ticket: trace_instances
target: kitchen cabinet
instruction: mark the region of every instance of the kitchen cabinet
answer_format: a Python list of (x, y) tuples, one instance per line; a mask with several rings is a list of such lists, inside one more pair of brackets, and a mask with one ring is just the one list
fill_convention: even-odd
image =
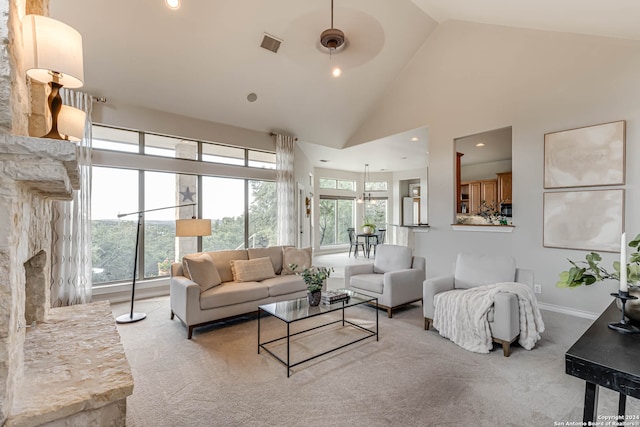
[(493, 179), (494, 180), (482, 180), (466, 182), (461, 183), (461, 204), (467, 207), (467, 213), (472, 214), (476, 214), (479, 212), (480, 204), (482, 200), (486, 201), (487, 205), (490, 205), (497, 202), (497, 191), (498, 185), (497, 180)]
[(506, 173), (497, 173), (497, 187), (498, 199), (497, 199), (499, 203), (512, 203), (512, 172)]

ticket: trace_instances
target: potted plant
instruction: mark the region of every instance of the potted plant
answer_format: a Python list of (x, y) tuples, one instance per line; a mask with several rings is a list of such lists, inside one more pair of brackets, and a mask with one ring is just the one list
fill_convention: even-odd
[[(584, 285), (591, 285), (595, 283), (609, 279), (620, 281), (620, 261), (613, 261), (613, 272), (610, 272), (599, 264), (602, 259), (600, 254), (596, 252), (591, 252), (585, 256), (585, 261), (576, 262), (568, 260), (572, 266), (568, 271), (563, 271), (559, 274), (560, 279), (555, 285), (560, 288), (572, 288)], [(635, 238), (628, 243), (629, 248), (635, 248), (635, 251), (631, 251), (626, 267), (629, 293), (640, 298), (640, 233)], [(627, 301), (625, 312), (627, 316), (635, 320), (640, 321), (640, 299)], [(621, 305), (617, 299), (620, 309)]]
[(170, 270), (171, 266), (171, 262), (167, 257), (164, 261), (160, 262), (157, 263), (158, 271), (158, 275), (161, 276), (165, 276), (169, 275)]
[(366, 218), (364, 218), (362, 226), (363, 233), (367, 234), (371, 234), (375, 232), (376, 225), (370, 219)]
[(290, 269), (302, 277), (307, 287), (307, 294), (310, 306), (318, 306), (321, 300), (321, 292), (326, 280), (334, 270), (333, 268), (321, 267), (314, 267), (306, 268), (300, 273), (296, 272), (298, 265), (296, 264), (289, 264)]

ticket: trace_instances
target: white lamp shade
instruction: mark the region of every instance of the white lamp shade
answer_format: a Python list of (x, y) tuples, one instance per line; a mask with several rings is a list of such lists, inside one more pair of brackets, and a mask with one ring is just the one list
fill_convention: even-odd
[(69, 140), (74, 142), (81, 141), (84, 135), (85, 128), (86, 114), (84, 111), (67, 105), (62, 105), (58, 118), (58, 129), (60, 134), (66, 136)]
[(53, 72), (59, 73), (58, 83), (67, 88), (78, 88), (82, 86), (84, 78), (83, 67), (82, 37), (78, 31), (63, 23), (41, 15), (26, 15), (22, 21), (23, 27), (24, 64), (27, 75), (34, 79), (43, 83), (48, 83), (54, 80)]
[(197, 236), (206, 236), (211, 235), (211, 219), (193, 219), (180, 219), (176, 220), (176, 236), (180, 237)]

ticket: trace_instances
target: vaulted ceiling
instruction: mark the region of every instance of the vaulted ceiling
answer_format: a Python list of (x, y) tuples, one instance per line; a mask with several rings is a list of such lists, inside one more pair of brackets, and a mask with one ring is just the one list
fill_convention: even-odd
[[(345, 48), (331, 56), (319, 43), (320, 33), (331, 26), (331, 0), (183, 0), (179, 10), (169, 10), (163, 0), (104, 0), (98, 1), (50, 0), (50, 15), (72, 26), (84, 36), (85, 90), (95, 96), (106, 97), (108, 104), (131, 104), (191, 117), (265, 132), (278, 131), (297, 136), (310, 157), (318, 161), (324, 156), (335, 156), (349, 163), (349, 154), (358, 148), (342, 149), (377, 104), (384, 101), (385, 91), (441, 22), (452, 19), (538, 29), (640, 39), (640, 2), (633, 0), (414, 0), (334, 0), (334, 26), (344, 31), (348, 42)], [(390, 170), (412, 168), (415, 156), (423, 166), (427, 150), (426, 129), (408, 130), (408, 133), (370, 143), (367, 151), (381, 147), (403, 147), (412, 134), (421, 134), (420, 142), (409, 147), (408, 160), (389, 166)], [(283, 41), (277, 53), (262, 49), (260, 45), (265, 32)], [(331, 70), (337, 64), (344, 72), (339, 78), (332, 77)], [(252, 92), (258, 99), (251, 103), (247, 98)], [(359, 161), (354, 170), (360, 170), (363, 162)]]

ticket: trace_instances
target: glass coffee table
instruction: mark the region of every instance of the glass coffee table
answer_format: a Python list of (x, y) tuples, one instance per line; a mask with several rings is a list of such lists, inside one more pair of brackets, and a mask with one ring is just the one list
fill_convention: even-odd
[[(345, 319), (345, 309), (365, 304), (372, 304), (377, 306), (378, 298), (371, 297), (348, 290), (340, 289), (341, 292), (346, 292), (350, 297), (348, 301), (342, 301), (327, 305), (322, 303), (318, 306), (310, 306), (306, 297), (293, 300), (272, 303), (259, 306), (258, 311), (258, 355), (261, 349), (265, 350), (284, 365), (287, 369), (287, 377), (289, 377), (291, 368), (337, 350), (375, 336), (377, 342), (379, 338), (378, 329), (378, 309), (372, 310), (375, 314), (375, 331)], [(363, 336), (299, 361), (291, 364), (291, 345), (292, 337), (332, 325), (341, 323), (342, 327), (355, 328), (358, 332), (362, 332)], [(287, 334), (284, 336), (261, 343), (261, 318), (263, 312), (273, 316), (286, 323)], [(292, 333), (291, 324), (318, 316), (322, 316), (341, 311), (341, 318)], [(286, 360), (267, 347), (270, 344), (278, 343), (286, 339)]]

